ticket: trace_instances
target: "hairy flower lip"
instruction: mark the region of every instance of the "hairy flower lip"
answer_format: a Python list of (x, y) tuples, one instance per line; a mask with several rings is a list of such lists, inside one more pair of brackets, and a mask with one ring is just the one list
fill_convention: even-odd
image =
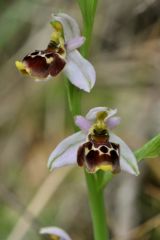
[[(117, 125), (120, 121), (120, 119), (116, 117), (113, 117), (116, 114), (117, 110), (115, 109), (106, 108), (102, 107), (98, 107), (92, 109), (87, 113), (85, 117), (81, 116), (76, 116), (75, 119), (75, 124), (82, 130), (78, 132), (73, 134), (65, 139), (60, 143), (58, 145), (53, 151), (50, 156), (48, 162), (48, 166), (52, 171), (53, 169), (72, 164), (77, 164), (77, 153), (80, 146), (86, 142), (86, 138), (88, 134), (88, 131), (90, 127), (94, 122), (96, 115), (99, 111), (103, 111), (106, 110), (108, 115), (108, 120), (106, 117), (105, 121), (109, 120), (109, 118), (111, 122), (112, 118), (113, 118), (114, 124), (112, 124), (111, 129)], [(109, 130), (110, 142), (112, 142), (120, 145), (120, 168), (125, 171), (129, 173), (137, 176), (139, 173), (137, 162), (135, 157), (133, 153), (126, 143), (120, 138), (114, 134)], [(109, 127), (108, 122), (107, 123), (107, 127)], [(115, 123), (116, 120), (116, 125)]]
[[(119, 145), (105, 140), (108, 138), (104, 135), (100, 136), (101, 140), (101, 143), (99, 137), (99, 136), (89, 133), (87, 141), (79, 147), (77, 155), (77, 162), (80, 167), (84, 166), (88, 172), (93, 173), (97, 172), (99, 170), (107, 171), (111, 171), (113, 173), (117, 173), (120, 171), (119, 154)], [(93, 138), (96, 136), (97, 139)]]

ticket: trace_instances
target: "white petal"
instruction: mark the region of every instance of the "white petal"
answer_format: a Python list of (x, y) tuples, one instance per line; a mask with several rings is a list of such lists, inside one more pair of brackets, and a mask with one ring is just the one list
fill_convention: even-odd
[(76, 125), (84, 132), (87, 134), (91, 126), (91, 122), (89, 121), (84, 117), (80, 115), (78, 116), (76, 116), (74, 120)]
[(85, 134), (80, 131), (68, 137), (63, 140), (58, 145), (53, 151), (49, 157), (48, 162), (48, 168), (52, 170), (63, 166), (74, 164), (76, 164), (77, 158), (77, 152), (80, 145), (85, 142), (86, 136)]
[(86, 118), (91, 121), (95, 121), (97, 116), (97, 113), (103, 111), (107, 113), (107, 118), (106, 116), (105, 121), (109, 118), (116, 114), (117, 113), (117, 109), (113, 109), (106, 107), (96, 107), (94, 108), (93, 108), (87, 113)]
[(71, 239), (67, 233), (63, 230), (57, 227), (44, 227), (46, 228), (41, 228), (40, 230), (40, 234), (48, 234), (58, 237), (60, 237), (60, 240), (62, 239), (63, 240), (71, 240)]
[(124, 141), (120, 138), (111, 132), (110, 133), (110, 141), (113, 142), (118, 143), (120, 146), (120, 163), (121, 169), (127, 172), (137, 176), (139, 173), (139, 171), (136, 158), (135, 157), (133, 152), (132, 151)]
[(83, 59), (82, 55), (76, 50), (73, 51), (68, 53), (67, 58), (67, 63), (64, 68), (63, 70), (65, 74), (71, 82), (72, 84), (81, 89), (87, 92), (91, 92), (90, 91), (94, 85), (95, 84), (96, 76), (95, 70), (91, 63), (84, 58)]
[(119, 117), (111, 117), (109, 118), (105, 121), (105, 122), (108, 128), (111, 129), (115, 128), (116, 126), (120, 124), (121, 120), (121, 118)]
[(75, 19), (68, 15), (64, 13), (60, 13), (56, 14), (52, 14), (52, 18), (51, 22), (58, 21), (63, 25), (63, 27), (65, 42), (66, 42), (72, 39), (73, 38), (79, 37), (80, 35), (80, 30), (78, 25)]
[(85, 41), (85, 37), (79, 36), (81, 37), (77, 37), (70, 40), (66, 43), (66, 47), (68, 51), (72, 51), (82, 46)]

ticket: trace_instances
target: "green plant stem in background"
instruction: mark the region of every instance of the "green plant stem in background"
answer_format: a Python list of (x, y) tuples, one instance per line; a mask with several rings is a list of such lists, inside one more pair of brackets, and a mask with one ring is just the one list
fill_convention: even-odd
[[(108, 231), (106, 222), (105, 209), (103, 193), (103, 188), (99, 187), (98, 183), (100, 183), (99, 179), (103, 179), (103, 173), (101, 172), (98, 174), (90, 174), (85, 171), (86, 182), (88, 187), (88, 191), (89, 203), (91, 211), (92, 221), (93, 226), (94, 238), (96, 240), (107, 240), (109, 239), (108, 235)], [(96, 9), (97, 4), (97, 0), (78, 0), (79, 5), (82, 13), (84, 26), (84, 30), (83, 34), (86, 38), (86, 39), (85, 43), (81, 49), (81, 52), (84, 57), (88, 57), (89, 53), (89, 50), (91, 42), (92, 32), (94, 20)], [(76, 115), (81, 113), (81, 95), (80, 90), (79, 90), (74, 86), (67, 81), (66, 80), (67, 92), (69, 107), (69, 108), (73, 118)]]
[(84, 31), (83, 29), (83, 34), (86, 38), (85, 44), (81, 47), (81, 51), (83, 55), (83, 56), (88, 57), (89, 53), (90, 46), (91, 42), (93, 26), (95, 17), (95, 15), (97, 7), (97, 0), (77, 0), (80, 7), (83, 19), (83, 25)]
[(85, 171), (86, 180), (88, 187), (89, 202), (91, 211), (92, 221), (93, 226), (94, 238), (96, 240), (105, 240), (109, 239), (107, 226), (106, 222), (105, 209), (104, 198), (103, 193), (103, 189), (98, 188), (96, 179), (94, 175), (93, 174), (89, 174), (86, 172)]
[(158, 135), (151, 139), (139, 149), (135, 151), (135, 155), (138, 161), (140, 161), (147, 158), (155, 158), (160, 156), (160, 134), (158, 134)]

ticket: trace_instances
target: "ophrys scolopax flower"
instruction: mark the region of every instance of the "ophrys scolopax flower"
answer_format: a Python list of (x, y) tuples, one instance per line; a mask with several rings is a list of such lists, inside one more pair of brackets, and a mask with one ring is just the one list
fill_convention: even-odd
[(84, 166), (89, 173), (94, 173), (100, 169), (106, 171), (110, 171), (116, 173), (122, 170), (126, 171), (137, 176), (139, 172), (137, 162), (134, 154), (125, 142), (110, 130), (116, 127), (120, 122), (120, 117), (113, 117), (117, 113), (117, 109), (112, 109), (105, 107), (97, 107), (90, 110), (85, 117), (81, 116), (75, 117), (75, 124), (82, 130), (63, 140), (54, 150), (51, 154), (48, 161), (48, 167), (52, 170), (66, 165), (78, 163), (79, 166)]
[(28, 75), (32, 77), (36, 80), (47, 80), (51, 79), (56, 76), (61, 72), (65, 74), (72, 84), (81, 89), (89, 93), (95, 83), (96, 77), (94, 68), (91, 63), (82, 56), (77, 49), (84, 43), (85, 39), (83, 36), (81, 36), (79, 27), (77, 23), (73, 18), (68, 15), (63, 13), (53, 14), (52, 17), (51, 24), (53, 28), (53, 32), (51, 36), (51, 39), (45, 50), (37, 50), (25, 56), (22, 61), (16, 61), (16, 66), (21, 73)]

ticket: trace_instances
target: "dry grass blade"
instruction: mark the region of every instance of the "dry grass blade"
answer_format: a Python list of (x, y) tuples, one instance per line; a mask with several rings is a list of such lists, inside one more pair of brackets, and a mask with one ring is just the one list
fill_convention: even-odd
[[(130, 236), (129, 240), (137, 240), (142, 239), (143, 236), (153, 229), (160, 227), (160, 214), (159, 214), (154, 217), (150, 219), (136, 228), (130, 231), (128, 235), (129, 236)], [(118, 237), (111, 239), (114, 240), (120, 240), (124, 239), (123, 236), (118, 236)]]
[[(29, 212), (33, 215), (32, 216), (36, 218), (44, 208), (52, 196), (56, 191), (65, 178), (69, 173), (71, 170), (71, 168), (64, 168), (64, 169), (54, 172), (54, 174), (50, 174), (45, 180), (44, 182), (40, 187), (30, 203), (29, 204), (25, 211), (27, 212)], [(32, 222), (27, 220), (25, 216), (27, 214), (24, 212), (22, 216), (19, 219), (12, 231), (9, 235), (7, 239), (8, 240), (22, 240), (30, 227), (31, 227)]]

